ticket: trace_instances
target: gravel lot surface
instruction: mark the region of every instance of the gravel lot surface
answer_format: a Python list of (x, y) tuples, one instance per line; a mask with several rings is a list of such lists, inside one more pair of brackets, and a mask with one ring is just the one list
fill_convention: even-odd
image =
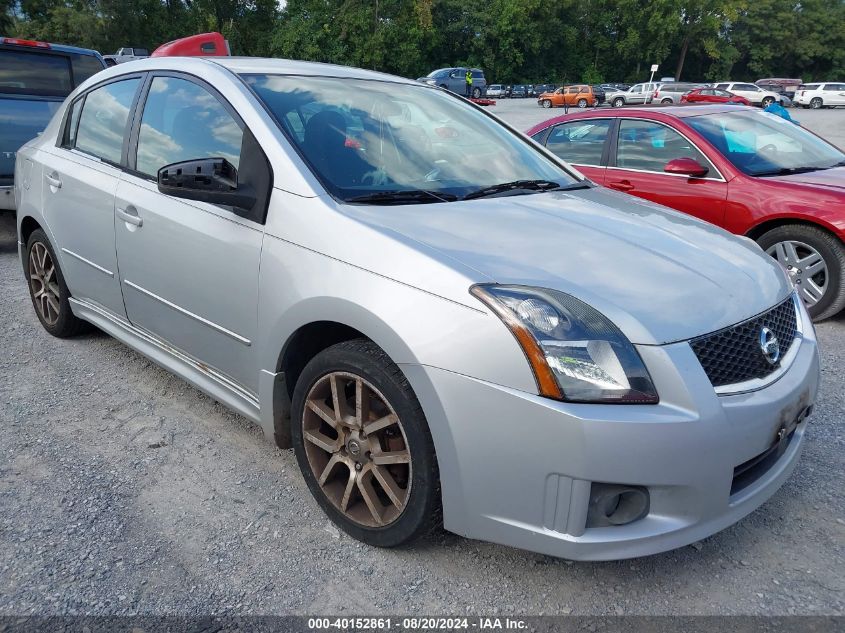
[[(842, 423), (845, 406), (845, 315), (818, 326), (824, 369), (821, 397), (811, 421), (805, 453), (793, 477), (773, 499), (737, 525), (695, 545), (654, 557), (611, 563), (574, 563), (443, 534), (410, 549), (378, 550), (357, 543), (332, 527), (308, 493), (291, 451), (281, 451), (265, 442), (258, 428), (104, 334), (96, 332), (71, 340), (54, 340), (40, 326), (31, 307), (17, 257), (13, 215), (0, 214), (0, 615), (41, 614), (478, 614), (845, 614), (845, 434)], [(503, 103), (498, 112), (526, 128), (542, 111), (530, 101)], [(817, 115), (845, 121), (845, 112), (823, 112)], [(798, 112), (806, 120), (818, 113)]]

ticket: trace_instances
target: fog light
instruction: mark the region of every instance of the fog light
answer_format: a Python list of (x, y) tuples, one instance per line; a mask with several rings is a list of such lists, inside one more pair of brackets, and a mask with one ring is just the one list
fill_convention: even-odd
[(617, 526), (629, 524), (646, 516), (649, 510), (649, 494), (646, 488), (638, 486), (629, 486), (613, 484), (592, 483), (586, 528), (596, 527)]

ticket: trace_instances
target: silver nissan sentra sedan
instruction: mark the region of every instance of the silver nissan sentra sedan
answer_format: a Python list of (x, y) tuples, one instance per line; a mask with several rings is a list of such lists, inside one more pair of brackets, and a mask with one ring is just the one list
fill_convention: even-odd
[(458, 534), (572, 559), (616, 559), (651, 554), (693, 542), (737, 522), (777, 491), (797, 464), (820, 379), (815, 331), (785, 272), (752, 242), (668, 209), (595, 186), (570, 166), (469, 102), (438, 88), (378, 73), (313, 63), (239, 58), (158, 58), (118, 65), (94, 76), (72, 93), (43, 134), (19, 151), (15, 175), (20, 254), (36, 315), (48, 333), (66, 338), (92, 323), (248, 418), (281, 447), (293, 447), (309, 489), (330, 518), (351, 536), (376, 546), (408, 543), (440, 525)]

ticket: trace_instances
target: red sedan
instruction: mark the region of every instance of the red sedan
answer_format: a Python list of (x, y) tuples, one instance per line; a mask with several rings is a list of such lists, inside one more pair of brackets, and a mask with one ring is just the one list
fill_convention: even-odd
[(723, 103), (743, 105), (752, 105), (749, 100), (739, 95), (736, 95), (728, 91), (714, 88), (698, 88), (690, 91), (682, 95), (680, 101), (682, 103)]
[(798, 125), (756, 109), (706, 105), (694, 108), (678, 106), (658, 109), (639, 109), (582, 111), (547, 120), (526, 133), (559, 157), (575, 165), (593, 182), (677, 209), (752, 239), (785, 266), (814, 319), (829, 318), (845, 306), (845, 153)]

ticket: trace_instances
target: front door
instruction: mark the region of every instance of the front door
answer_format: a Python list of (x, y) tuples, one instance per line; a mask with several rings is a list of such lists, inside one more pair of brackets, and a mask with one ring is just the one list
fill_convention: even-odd
[(242, 217), (229, 208), (171, 197), (159, 192), (155, 178), (159, 168), (175, 162), (206, 157), (224, 157), (237, 168), (242, 155), (243, 125), (215, 92), (193, 80), (176, 76), (157, 76), (152, 78), (138, 125), (136, 154), (129, 157), (134, 172), (123, 176), (117, 188), (116, 201), (117, 222), (116, 232), (121, 281), (128, 317), (135, 326), (151, 332), (185, 354), (217, 370), (250, 392), (257, 392), (258, 375), (255, 346), (257, 327), (258, 277), (263, 231), (262, 225)]
[(136, 77), (108, 83), (74, 102), (67, 118), (61, 146), (42, 152), (43, 174), (44, 215), (53, 234), (54, 243), (70, 293), (75, 298), (95, 303), (120, 316), (126, 316), (119, 282), (115, 243), (114, 204), (125, 140), (128, 135), (129, 115), (142, 80)]
[[(685, 137), (662, 123), (639, 119), (624, 119), (620, 121), (616, 142), (605, 175), (605, 186), (664, 205), (716, 224), (723, 224), (727, 192), (727, 184), (711, 162)], [(664, 167), (670, 160), (685, 157), (692, 158), (710, 169), (704, 178), (695, 178), (664, 173)]]

